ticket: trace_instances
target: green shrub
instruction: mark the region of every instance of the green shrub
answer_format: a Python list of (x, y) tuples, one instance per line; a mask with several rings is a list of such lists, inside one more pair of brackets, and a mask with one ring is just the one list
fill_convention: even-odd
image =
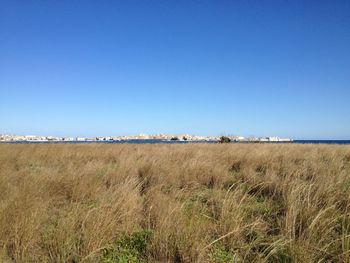
[(221, 136), (219, 142), (222, 143), (230, 143), (231, 141), (231, 139), (230, 138), (225, 136)]

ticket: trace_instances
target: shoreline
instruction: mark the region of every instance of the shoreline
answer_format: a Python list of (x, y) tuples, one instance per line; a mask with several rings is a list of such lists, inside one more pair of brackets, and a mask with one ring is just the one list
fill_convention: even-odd
[[(221, 144), (217, 141), (182, 141), (160, 140), (146, 139), (144, 140), (138, 139), (136, 140), (120, 140), (98, 141), (81, 141), (77, 140), (71, 141), (0, 141), (0, 144), (61, 144)], [(350, 140), (294, 140), (290, 141), (233, 141), (226, 144), (288, 144), (286, 145), (293, 144), (316, 144), (316, 145), (320, 144), (331, 145), (329, 144), (338, 145), (350, 145)]]

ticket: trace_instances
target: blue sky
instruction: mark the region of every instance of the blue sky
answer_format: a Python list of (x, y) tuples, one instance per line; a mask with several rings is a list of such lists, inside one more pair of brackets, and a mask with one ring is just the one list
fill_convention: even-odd
[(85, 1), (73, 0), (31, 1), (1, 0), (0, 8), (0, 133), (76, 136), (119, 135), (146, 133), (184, 133), (208, 135), (218, 135), (227, 134), (264, 136), (273, 135), (304, 139), (350, 139), (350, 1), (220, 1), (192, 0), (166, 1), (162, 0), (124, 1)]

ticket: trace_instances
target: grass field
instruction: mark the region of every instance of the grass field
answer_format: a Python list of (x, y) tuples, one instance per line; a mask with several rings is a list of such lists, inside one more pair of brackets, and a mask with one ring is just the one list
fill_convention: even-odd
[(0, 146), (0, 262), (163, 262), (350, 262), (350, 146), (239, 144), (213, 145), (204, 144), (172, 145), (109, 145), (103, 144), (67, 145), (1, 145)]

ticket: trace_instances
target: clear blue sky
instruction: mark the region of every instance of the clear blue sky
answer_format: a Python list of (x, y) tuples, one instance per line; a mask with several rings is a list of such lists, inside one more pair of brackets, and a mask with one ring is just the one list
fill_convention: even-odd
[(1, 0), (0, 8), (0, 133), (76, 136), (119, 135), (145, 133), (184, 133), (208, 135), (230, 134), (263, 136), (274, 135), (303, 139), (350, 139), (350, 1), (251, 1), (161, 0), (119, 1), (55, 0), (31, 1)]

